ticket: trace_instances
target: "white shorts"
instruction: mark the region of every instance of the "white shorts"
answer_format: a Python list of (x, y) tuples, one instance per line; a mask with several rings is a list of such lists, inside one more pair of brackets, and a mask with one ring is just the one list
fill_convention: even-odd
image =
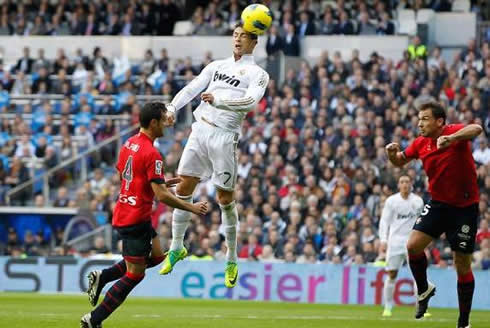
[(204, 122), (195, 122), (192, 126), (192, 131), (186, 144), (181, 158), (177, 172), (179, 175), (183, 175), (197, 177), (202, 179), (209, 178), (217, 188), (228, 191), (233, 191), (235, 186), (237, 175), (237, 148), (239, 137), (238, 133), (227, 131)]
[(387, 271), (391, 271), (398, 270), (402, 267), (405, 261), (407, 261), (407, 254), (397, 254), (395, 255), (390, 255), (387, 257), (385, 270)]

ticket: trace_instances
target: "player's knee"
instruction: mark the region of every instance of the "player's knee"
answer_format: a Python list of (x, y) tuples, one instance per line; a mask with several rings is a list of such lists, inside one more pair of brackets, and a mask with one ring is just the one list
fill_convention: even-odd
[(231, 192), (220, 190), (219, 192), (218, 190), (217, 197), (218, 203), (222, 205), (223, 206), (225, 206), (229, 204), (234, 201), (233, 192)]
[(388, 271), (388, 275), (391, 280), (395, 280), (397, 276), (397, 271)]
[(464, 275), (471, 271), (471, 257), (463, 255), (455, 255), (454, 259), (454, 263), (458, 276)]
[(410, 238), (408, 242), (407, 243), (407, 250), (409, 254), (417, 254), (421, 251), (419, 251), (419, 247), (415, 239)]

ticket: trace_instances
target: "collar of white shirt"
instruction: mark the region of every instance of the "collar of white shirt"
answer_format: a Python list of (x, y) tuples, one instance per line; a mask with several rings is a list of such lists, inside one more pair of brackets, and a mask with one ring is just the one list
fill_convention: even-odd
[[(242, 55), (241, 58), (235, 63), (254, 63), (254, 58), (252, 54), (244, 54), (246, 55)], [(230, 59), (231, 61), (235, 62), (234, 56), (231, 56)]]

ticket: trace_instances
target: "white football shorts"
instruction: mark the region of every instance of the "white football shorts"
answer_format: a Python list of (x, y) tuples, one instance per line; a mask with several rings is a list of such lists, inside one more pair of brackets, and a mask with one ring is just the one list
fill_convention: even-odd
[(209, 178), (217, 188), (228, 191), (233, 191), (236, 184), (238, 159), (237, 158), (237, 147), (239, 139), (238, 133), (225, 130), (211, 125), (205, 122), (199, 122), (192, 123), (192, 131), (186, 144), (181, 158), (177, 172), (179, 175), (183, 175), (197, 177), (202, 179)]

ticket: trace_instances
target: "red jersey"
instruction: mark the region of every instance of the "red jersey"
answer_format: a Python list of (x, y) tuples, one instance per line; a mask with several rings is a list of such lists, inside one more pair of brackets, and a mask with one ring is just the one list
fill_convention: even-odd
[(152, 140), (145, 134), (140, 132), (126, 141), (120, 152), (118, 162), (116, 167), (120, 174), (121, 180), (121, 185), (120, 194), (114, 210), (113, 225), (117, 227), (132, 225), (151, 220), (152, 206), (154, 198), (154, 193), (151, 186), (151, 182), (164, 183), (163, 162), (161, 155), (153, 145)]
[[(476, 170), (471, 150), (471, 145), (469, 140), (455, 141), (448, 147), (441, 149), (437, 149), (437, 140), (428, 137), (418, 136), (404, 152), (406, 158), (418, 159), (422, 160), (424, 169), (429, 179), (429, 190), (432, 199), (457, 207), (465, 207), (473, 204), (479, 202), (479, 190), (477, 184), (477, 177)], [(452, 124), (444, 126), (441, 136), (453, 134), (464, 127), (464, 124)]]

